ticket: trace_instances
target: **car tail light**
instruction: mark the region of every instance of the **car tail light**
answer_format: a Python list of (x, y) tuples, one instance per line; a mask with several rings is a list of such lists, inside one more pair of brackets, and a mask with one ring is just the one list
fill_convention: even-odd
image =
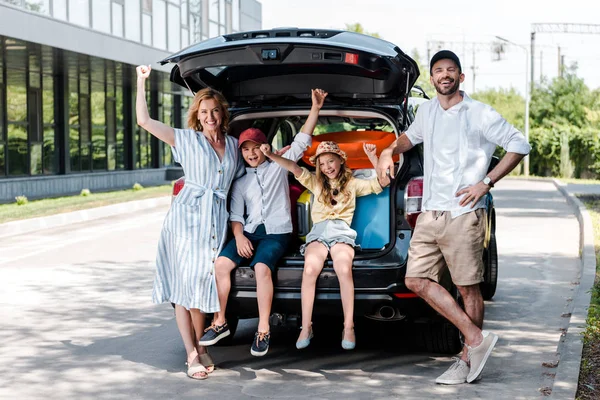
[(177, 196), (184, 186), (185, 182), (185, 178), (184, 177), (180, 177), (182, 178), (177, 179), (174, 184), (173, 186), (172, 195), (173, 198)]
[(345, 53), (345, 63), (354, 64), (358, 64), (358, 54), (352, 53)]
[(393, 296), (399, 298), (417, 298), (418, 296), (417, 294), (410, 292), (412, 293), (394, 293)]
[(404, 203), (405, 207), (405, 217), (410, 226), (414, 229), (418, 217), (421, 212), (423, 191), (423, 177), (416, 177), (411, 179), (410, 179), (406, 186)]

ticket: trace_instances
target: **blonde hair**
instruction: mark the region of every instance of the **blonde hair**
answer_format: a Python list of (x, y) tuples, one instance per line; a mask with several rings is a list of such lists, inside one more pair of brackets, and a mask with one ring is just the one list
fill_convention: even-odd
[(214, 99), (219, 103), (222, 114), (221, 131), (226, 134), (229, 129), (229, 125), (230, 115), (228, 109), (229, 105), (223, 94), (216, 90), (211, 88), (205, 88), (196, 93), (188, 111), (188, 116), (187, 121), (188, 127), (197, 131), (202, 131), (202, 126), (197, 116), (200, 105), (203, 100)]
[(317, 157), (315, 161), (316, 169), (316, 175), (317, 179), (320, 184), (322, 189), (318, 199), (321, 203), (329, 205), (333, 198), (332, 189), (329, 178), (324, 174), (321, 171), (319, 163), (319, 158), (324, 154), (332, 154), (339, 158), (342, 162), (340, 170), (337, 176), (334, 180), (338, 183), (338, 191), (347, 198), (351, 195), (346, 191), (346, 187), (353, 175), (351, 169), (346, 164), (342, 157), (334, 153), (323, 153)]

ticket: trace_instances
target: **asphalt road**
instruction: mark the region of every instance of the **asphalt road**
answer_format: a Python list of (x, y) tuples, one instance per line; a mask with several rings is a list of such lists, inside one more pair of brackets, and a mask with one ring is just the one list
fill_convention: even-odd
[(373, 325), (359, 331), (357, 350), (348, 353), (340, 348), (341, 325), (315, 327), (315, 341), (305, 352), (295, 350), (296, 333), (285, 329), (274, 330), (271, 350), (265, 358), (251, 357), (249, 349), (256, 321), (245, 321), (237, 332), (233, 346), (212, 348), (211, 353), (219, 368), (205, 382), (187, 379), (184, 368), (185, 354), (170, 305), (153, 305), (150, 300), (157, 240), (166, 209), (161, 208), (3, 239), (0, 243), (0, 398), (12, 399), (41, 398), (52, 399), (209, 398), (216, 399), (285, 398), (338, 399), (379, 398), (423, 399), (440, 397), (462, 399), (528, 399), (542, 397), (541, 388), (552, 387), (556, 370), (553, 366), (561, 345), (562, 330), (567, 326), (573, 291), (578, 283), (578, 244), (579, 226), (570, 207), (551, 182), (508, 180), (500, 182), (494, 191), (497, 207), (497, 234), (500, 268), (498, 291), (492, 302), (486, 302), (485, 328), (500, 334), (499, 342), (479, 383), (454, 386), (437, 386), (433, 380), (450, 365), (450, 357), (426, 353), (414, 346), (406, 327)]

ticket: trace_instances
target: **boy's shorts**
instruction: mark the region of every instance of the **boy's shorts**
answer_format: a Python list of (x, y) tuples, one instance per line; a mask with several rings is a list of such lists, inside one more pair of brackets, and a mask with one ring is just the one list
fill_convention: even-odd
[[(253, 270), (256, 263), (262, 263), (268, 266), (271, 271), (274, 272), (277, 262), (284, 254), (287, 248), (291, 238), (291, 233), (283, 234), (267, 234), (263, 223), (256, 228), (255, 233), (243, 232), (246, 237), (250, 240), (254, 249), (252, 258), (249, 265)], [(236, 242), (235, 238), (228, 242), (221, 252), (219, 256), (225, 257), (231, 260), (238, 266), (244, 263), (248, 260), (238, 254)]]
[(344, 243), (349, 245), (352, 247), (356, 247), (355, 241), (358, 234), (343, 220), (336, 219), (322, 221), (314, 225), (309, 233), (306, 237), (306, 244), (302, 245), (300, 249), (301, 254), (303, 255), (307, 246), (312, 242), (317, 241), (321, 243), (329, 250), (337, 243)]
[(427, 278), (439, 282), (446, 268), (450, 271), (453, 283), (459, 286), (468, 286), (480, 283), (483, 279), (484, 266), (482, 257), (486, 226), (486, 210), (481, 208), (459, 216), (453, 219), (449, 212), (427, 211), (419, 215), (410, 244), (406, 277)]

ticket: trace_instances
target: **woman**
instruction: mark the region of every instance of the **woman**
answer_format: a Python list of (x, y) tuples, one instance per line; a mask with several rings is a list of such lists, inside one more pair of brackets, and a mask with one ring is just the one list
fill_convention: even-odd
[(227, 234), (227, 221), (226, 198), (233, 179), (243, 174), (244, 166), (238, 152), (237, 140), (225, 134), (229, 127), (228, 105), (223, 95), (217, 91), (207, 88), (197, 92), (188, 113), (188, 129), (175, 129), (149, 117), (146, 101), (145, 82), (151, 71), (151, 66), (137, 66), (137, 88), (136, 109), (138, 125), (171, 146), (174, 160), (182, 165), (186, 178), (185, 185), (173, 202), (163, 225), (157, 255), (157, 269), (153, 292), (153, 303), (171, 302), (175, 304), (176, 321), (186, 349), (188, 370), (187, 375), (194, 379), (205, 379), (214, 369), (214, 365), (205, 347), (199, 346), (198, 341), (203, 334), (205, 323), (205, 313), (219, 312), (219, 305), (214, 273), (214, 262), (220, 251)]

